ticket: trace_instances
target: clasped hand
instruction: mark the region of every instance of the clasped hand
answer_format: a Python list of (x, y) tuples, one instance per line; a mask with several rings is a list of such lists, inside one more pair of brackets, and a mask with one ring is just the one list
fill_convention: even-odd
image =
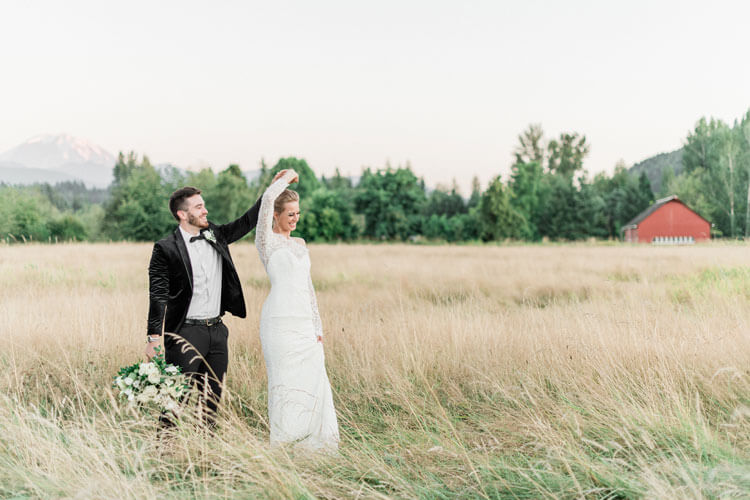
[(299, 177), (297, 173), (293, 170), (291, 169), (283, 169), (276, 174), (272, 181), (272, 183), (276, 181), (282, 177), (288, 172), (294, 173), (294, 177), (290, 180), (290, 184), (299, 182)]

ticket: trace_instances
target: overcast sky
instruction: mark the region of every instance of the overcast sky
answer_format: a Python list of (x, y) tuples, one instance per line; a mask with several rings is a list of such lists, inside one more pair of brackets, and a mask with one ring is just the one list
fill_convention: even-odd
[(256, 169), (262, 157), (271, 165), (281, 156), (303, 156), (318, 174), (330, 174), (337, 166), (345, 173), (358, 174), (363, 166), (407, 163), (431, 185), (457, 180), (465, 188), (475, 173), (484, 183), (494, 175), (507, 174), (518, 135), (529, 123), (541, 123), (548, 137), (572, 130), (586, 135), (592, 147), (585, 166), (590, 172), (611, 171), (620, 158), (629, 165), (660, 152), (676, 150), (699, 117), (712, 116), (731, 122), (750, 109), (750, 66), (748, 62), (750, 1), (514, 1), (235, 1), (3, 1), (0, 5), (0, 151), (7, 150), (36, 134), (65, 132), (91, 141), (115, 153), (125, 149), (148, 154), (153, 163), (171, 162), (183, 167), (209, 165), (219, 170), (234, 162), (246, 170)]

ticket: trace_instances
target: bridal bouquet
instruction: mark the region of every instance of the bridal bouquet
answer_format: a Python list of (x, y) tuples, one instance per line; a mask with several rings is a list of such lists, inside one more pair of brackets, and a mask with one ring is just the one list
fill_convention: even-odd
[(173, 412), (177, 410), (179, 400), (187, 393), (189, 385), (185, 376), (178, 367), (171, 364), (167, 364), (163, 355), (157, 351), (157, 355), (149, 362), (136, 363), (130, 366), (124, 367), (119, 370), (118, 375), (114, 377), (113, 387), (119, 391), (119, 397), (128, 401), (129, 404), (137, 404), (143, 406), (156, 406), (162, 411), (169, 411)]

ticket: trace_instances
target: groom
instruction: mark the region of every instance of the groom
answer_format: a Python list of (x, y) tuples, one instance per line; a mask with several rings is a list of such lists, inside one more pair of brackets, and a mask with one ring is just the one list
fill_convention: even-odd
[[(207, 211), (200, 190), (193, 187), (183, 187), (172, 194), (169, 201), (169, 209), (180, 225), (173, 233), (154, 244), (149, 267), (149, 288), (150, 302), (148, 318), (146, 355), (150, 359), (163, 341), (166, 361), (180, 367), (184, 373), (191, 377), (208, 409), (207, 422), (213, 423), (222, 390), (222, 383), (228, 366), (227, 328), (222, 321), (222, 315), (227, 311), (241, 318), (246, 317), (246, 308), (239, 278), (227, 246), (241, 238), (256, 227), (261, 198), (243, 215), (236, 220), (223, 225), (217, 225), (207, 220)], [(275, 176), (274, 181), (283, 176), (286, 171), (282, 170)]]

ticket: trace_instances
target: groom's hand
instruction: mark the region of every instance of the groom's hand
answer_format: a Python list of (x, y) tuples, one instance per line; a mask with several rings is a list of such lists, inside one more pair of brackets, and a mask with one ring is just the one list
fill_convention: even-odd
[(153, 342), (148, 342), (145, 349), (145, 354), (148, 360), (151, 360), (156, 354), (156, 348), (161, 347), (161, 343), (162, 344), (161, 339)]

